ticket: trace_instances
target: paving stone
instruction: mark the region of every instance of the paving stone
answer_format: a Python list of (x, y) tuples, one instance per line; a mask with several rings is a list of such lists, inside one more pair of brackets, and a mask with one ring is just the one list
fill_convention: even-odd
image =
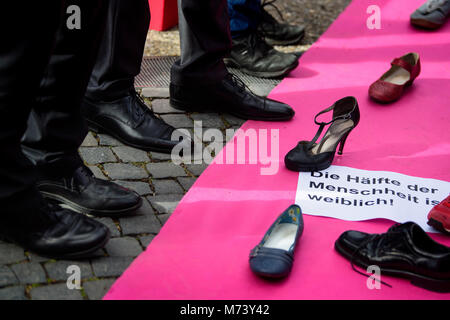
[(155, 113), (183, 113), (183, 111), (173, 108), (170, 104), (170, 103), (169, 99), (153, 99), (151, 103), (152, 108)]
[(151, 194), (153, 192), (152, 191), (148, 183), (137, 181), (126, 181), (118, 180), (114, 182), (124, 187), (134, 191), (141, 195)]
[(46, 283), (47, 281), (45, 271), (39, 263), (31, 262), (21, 263), (12, 265), (11, 268), (21, 284), (25, 284)]
[(93, 136), (92, 132), (88, 132), (88, 133), (81, 146), (82, 147), (94, 147), (98, 146), (98, 142), (96, 138)]
[(84, 291), (90, 300), (101, 300), (106, 294), (115, 281), (114, 279), (100, 279), (102, 280), (88, 281), (83, 283), (83, 287)]
[(126, 162), (146, 162), (150, 161), (149, 156), (148, 158), (147, 152), (134, 148), (127, 146), (119, 146), (113, 148), (113, 152), (118, 156), (121, 161)]
[(223, 114), (224, 119), (232, 126), (240, 126), (246, 121), (244, 120), (229, 114)]
[(147, 235), (145, 236), (140, 236), (139, 239), (141, 243), (144, 247), (145, 248), (147, 248), (150, 243), (151, 243), (155, 236), (156, 235)]
[(171, 154), (160, 153), (156, 152), (150, 152), (150, 154), (153, 160), (171, 160)]
[(143, 168), (135, 166), (131, 164), (119, 163), (108, 163), (104, 164), (104, 168), (109, 177), (113, 179), (138, 179), (147, 178), (148, 174)]
[(87, 167), (91, 170), (95, 177), (104, 180), (108, 180), (108, 179), (103, 173), (97, 166), (89, 166)]
[(185, 114), (168, 114), (166, 115), (161, 115), (161, 118), (167, 123), (172, 126), (176, 128), (190, 128), (194, 127), (194, 124), (192, 120)]
[(225, 142), (228, 142), (232, 140), (233, 139), (235, 134), (238, 129), (240, 129), (240, 127), (231, 127), (233, 128), (226, 129), (225, 138)]
[(98, 134), (99, 139), (100, 141), (100, 145), (105, 146), (121, 146), (124, 144), (119, 141), (111, 136), (106, 134)]
[(187, 176), (186, 172), (185, 171), (181, 166), (168, 162), (163, 162), (161, 163), (150, 163), (146, 166), (148, 171), (152, 176), (154, 178), (165, 178), (174, 177)]
[(267, 97), (274, 88), (276, 86), (272, 84), (256, 84), (250, 83), (249, 85), (249, 89), (255, 94), (263, 97)]
[(120, 219), (120, 224), (122, 231), (123, 235), (145, 234), (152, 233), (157, 234), (162, 226), (159, 221), (156, 217), (153, 210), (148, 201), (145, 200), (141, 208), (137, 211), (136, 215)]
[(156, 194), (182, 194), (185, 192), (184, 191), (181, 187), (176, 181), (172, 180), (153, 180), (152, 183), (154, 185)]
[(185, 190), (186, 191), (188, 191), (190, 189), (197, 179), (198, 178), (190, 177), (178, 177), (177, 179), (178, 181), (182, 186)]
[(83, 300), (80, 290), (74, 289), (72, 290), (68, 288), (66, 282), (61, 284), (55, 284), (43, 286), (35, 287), (30, 290), (31, 299), (34, 300)]
[(181, 199), (182, 199), (183, 195), (178, 195), (172, 194), (170, 195), (166, 195), (148, 196), (147, 198), (148, 200), (158, 213), (163, 214), (172, 213), (175, 209)]
[(116, 162), (117, 160), (116, 158), (110, 149), (105, 147), (92, 148), (92, 147), (86, 148), (88, 147), (83, 147), (79, 149), (79, 152), (84, 161), (89, 164), (95, 164), (109, 162)]
[(166, 213), (168, 214), (161, 214), (157, 216), (158, 219), (161, 223), (163, 227), (164, 225), (170, 217), (171, 215), (171, 213)]
[(221, 128), (225, 128), (225, 125), (220, 115), (216, 113), (195, 113), (191, 115), (191, 116), (194, 121), (202, 121), (202, 128), (217, 128), (217, 129)]
[(145, 97), (158, 98), (169, 98), (170, 94), (169, 89), (168, 87), (163, 87), (159, 88), (155, 87), (145, 87), (147, 88), (143, 88), (141, 92), (141, 95)]
[(109, 256), (130, 257), (135, 257), (139, 255), (142, 251), (142, 249), (137, 239), (130, 237), (124, 237), (118, 238), (111, 239), (108, 243), (105, 248), (109, 255)]
[(19, 262), (25, 260), (26, 260), (26, 258), (24, 254), (24, 250), (20, 247), (16, 245), (2, 242), (0, 242), (0, 264), (7, 264)]
[(111, 237), (119, 237), (120, 235), (120, 233), (116, 225), (112, 219), (108, 217), (102, 217), (100, 218), (94, 218), (94, 219), (107, 226), (110, 231), (111, 235)]
[(159, 221), (153, 213), (146, 215), (140, 215), (129, 217), (126, 219), (121, 219), (120, 223), (122, 228), (122, 233), (125, 235), (133, 235), (149, 233), (158, 234), (161, 228), (161, 225)]
[(9, 287), (1, 289), (0, 290), (0, 300), (28, 300), (25, 294), (25, 287), (23, 286), (15, 286), (13, 287)]
[(0, 287), (10, 286), (11, 285), (18, 284), (19, 282), (15, 275), (11, 270), (11, 269), (6, 266), (2, 265), (1, 267), (0, 265)]
[(208, 167), (208, 164), (204, 163), (200, 164), (188, 164), (186, 165), (189, 172), (190, 172), (196, 176), (200, 176), (203, 171)]
[(92, 265), (94, 272), (95, 276), (100, 277), (116, 277), (120, 276), (131, 263), (134, 259), (130, 257), (103, 257), (92, 261)]
[(80, 267), (81, 279), (88, 279), (93, 277), (92, 269), (89, 262), (83, 261), (78, 261), (58, 260), (60, 261), (46, 263), (44, 266), (47, 271), (48, 275), (51, 280), (60, 281), (67, 281), (71, 274), (72, 273), (67, 273), (67, 268), (72, 265)]
[(44, 257), (36, 254), (34, 253), (28, 252), (28, 257), (31, 262), (38, 262), (36, 263), (46, 262), (50, 260), (52, 260), (47, 257)]

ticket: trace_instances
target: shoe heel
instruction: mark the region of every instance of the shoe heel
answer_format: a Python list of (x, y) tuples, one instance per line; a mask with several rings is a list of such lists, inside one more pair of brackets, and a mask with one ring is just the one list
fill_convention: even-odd
[(96, 124), (91, 121), (86, 119), (86, 120), (88, 127), (89, 130), (94, 132), (97, 133), (101, 133), (102, 131), (102, 129)]
[(349, 130), (349, 132), (345, 134), (342, 138), (340, 142), (338, 153), (338, 155), (342, 155), (343, 153), (344, 146), (348, 136), (350, 132)]

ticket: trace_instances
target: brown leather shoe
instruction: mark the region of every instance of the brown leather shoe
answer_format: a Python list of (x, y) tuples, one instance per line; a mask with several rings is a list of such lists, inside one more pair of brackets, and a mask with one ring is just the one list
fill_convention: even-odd
[(370, 86), (369, 91), (369, 96), (373, 99), (378, 102), (386, 103), (393, 102), (399, 99), (402, 95), (406, 86), (410, 86), (420, 73), (421, 67), (419, 54), (415, 53), (409, 53), (401, 57), (394, 59), (391, 63), (392, 67), (379, 79)]

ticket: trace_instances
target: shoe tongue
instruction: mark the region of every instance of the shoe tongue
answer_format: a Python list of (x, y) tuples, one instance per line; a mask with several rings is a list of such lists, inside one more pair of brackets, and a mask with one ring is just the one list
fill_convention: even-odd
[(388, 232), (405, 232), (412, 233), (414, 229), (418, 227), (420, 228), (416, 223), (412, 222), (405, 222), (407, 223), (400, 224), (396, 224), (389, 229)]

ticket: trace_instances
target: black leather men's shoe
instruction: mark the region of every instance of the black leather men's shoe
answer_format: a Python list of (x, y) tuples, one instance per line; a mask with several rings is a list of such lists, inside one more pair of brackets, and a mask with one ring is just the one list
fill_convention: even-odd
[(133, 89), (128, 96), (114, 101), (95, 101), (85, 98), (82, 105), (82, 111), (83, 115), (87, 121), (89, 129), (95, 132), (105, 132), (127, 145), (143, 150), (170, 153), (172, 149), (179, 141), (175, 141), (171, 139), (174, 128), (155, 116), (145, 103)]
[(40, 180), (37, 184), (38, 189), (45, 198), (55, 200), (60, 203), (64, 207), (80, 213), (98, 216), (118, 217), (128, 215), (134, 213), (142, 204), (142, 199), (138, 194), (112, 182), (96, 178), (87, 167), (81, 166), (69, 177), (64, 177), (57, 179), (48, 179)]
[(410, 279), (412, 284), (432, 291), (443, 292), (450, 292), (450, 248), (436, 242), (427, 235), (420, 226), (412, 222), (408, 222), (400, 225), (398, 224), (390, 228), (387, 233), (381, 234), (369, 234), (357, 231), (348, 231), (343, 233), (335, 243), (335, 249), (342, 255), (353, 263), (363, 268), (373, 265), (380, 267), (382, 274), (402, 277)]
[(295, 113), (293, 109), (286, 104), (258, 96), (251, 92), (241, 80), (234, 75), (228, 74), (223, 80), (217, 83), (209, 85), (181, 85), (170, 84), (170, 103), (175, 108), (187, 111), (195, 111), (199, 112), (212, 111), (228, 113), (240, 118), (245, 119), (268, 121), (286, 121), (291, 119)]
[(55, 206), (49, 205), (27, 214), (39, 215), (40, 221), (40, 226), (27, 226), (22, 223), (17, 223), (2, 221), (0, 225), (0, 237), (5, 240), (15, 243), (37, 254), (51, 258), (60, 259), (72, 259), (87, 258), (106, 245), (110, 237), (110, 233), (108, 228), (102, 224), (86, 216)]
[(266, 2), (263, 6), (260, 17), (260, 23), (258, 27), (258, 30), (262, 35), (267, 43), (273, 46), (278, 45), (287, 45), (298, 44), (303, 38), (305, 34), (305, 30), (304, 26), (298, 25), (292, 25), (278, 22), (270, 13), (265, 10), (265, 6), (269, 5), (275, 8), (278, 12), (282, 16), (278, 8), (274, 4), (273, 6), (273, 2)]
[(276, 50), (268, 44), (265, 41), (257, 32), (252, 32), (245, 35), (233, 38), (230, 56), (224, 59), (226, 66), (238, 68), (245, 73), (253, 76), (267, 78), (277, 78), (286, 75), (298, 66), (298, 57), (293, 54), (281, 52)]

